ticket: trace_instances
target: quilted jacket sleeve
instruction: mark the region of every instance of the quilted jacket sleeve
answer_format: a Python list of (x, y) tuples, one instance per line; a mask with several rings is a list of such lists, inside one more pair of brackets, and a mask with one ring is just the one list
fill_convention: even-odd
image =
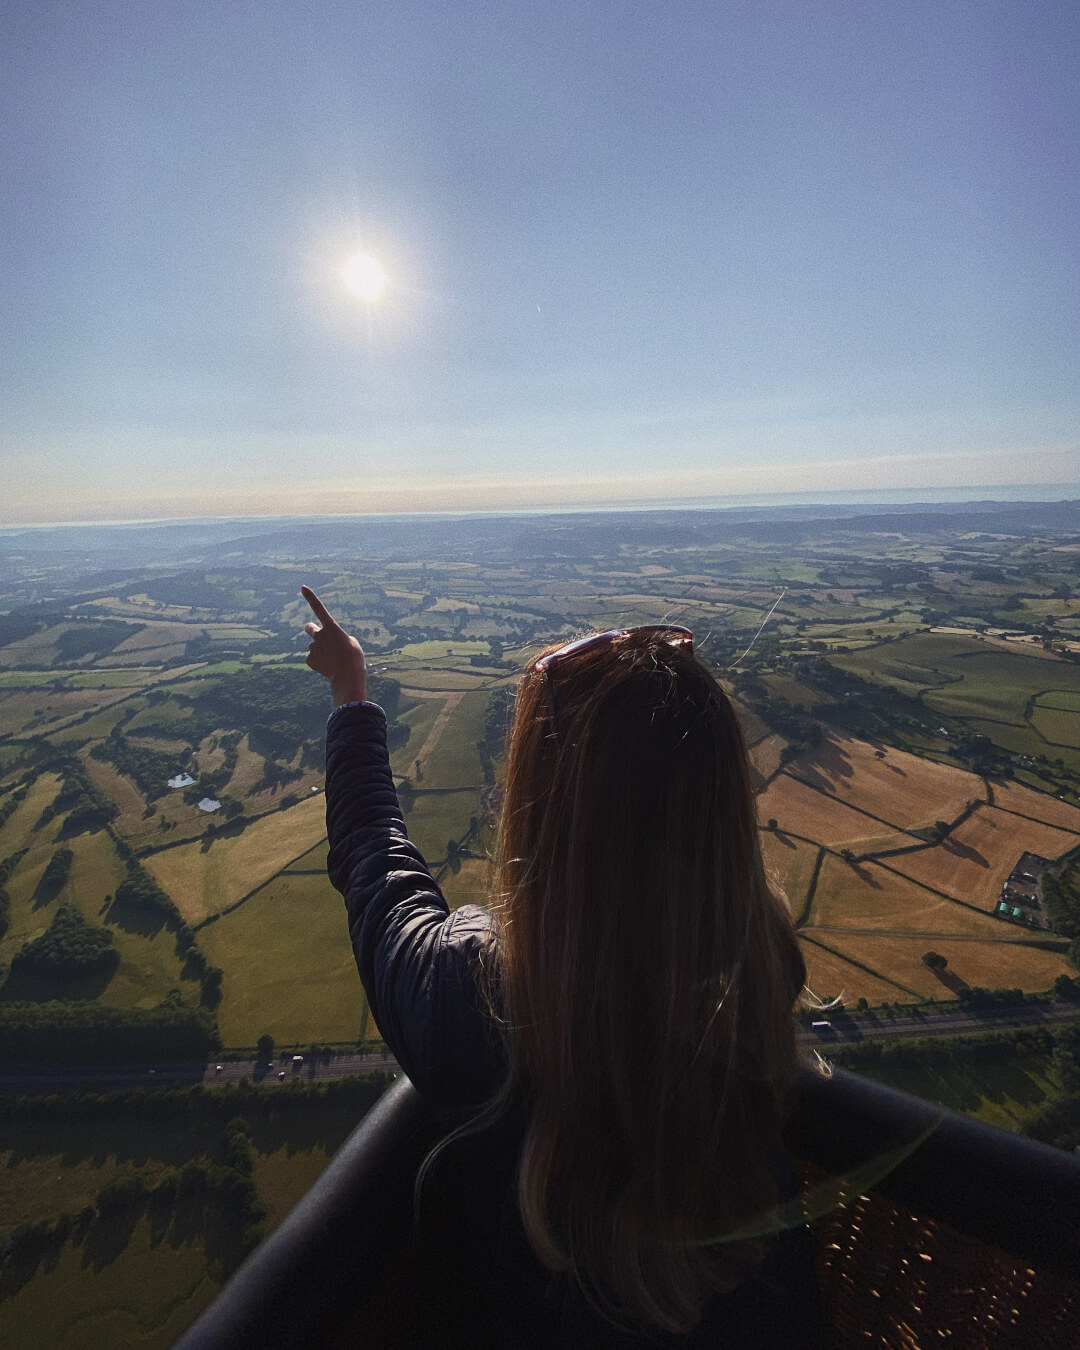
[(326, 797), (330, 880), (345, 898), (353, 951), (374, 1019), (403, 1069), (434, 1110), (448, 1114), (483, 1103), (497, 1090), (504, 1070), (495, 1027), (483, 1003), (475, 979), (478, 962), (492, 959), (491, 928), (486, 910), (470, 905), (451, 913), (420, 852), (408, 838), (389, 765), (385, 714), (376, 704), (360, 703), (336, 709), (327, 728)]

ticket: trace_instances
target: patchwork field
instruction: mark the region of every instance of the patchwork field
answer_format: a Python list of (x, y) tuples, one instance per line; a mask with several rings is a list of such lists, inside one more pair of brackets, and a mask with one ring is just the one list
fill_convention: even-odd
[(978, 776), (892, 748), (876, 747), (856, 737), (829, 735), (818, 748), (794, 761), (787, 772), (805, 783), (905, 831), (926, 826), (940, 819), (952, 822), (973, 801), (986, 801), (986, 787)]
[(781, 831), (773, 832), (761, 830), (759, 837), (767, 874), (777, 882), (786, 899), (793, 917), (798, 918), (804, 909), (809, 887), (820, 850), (817, 844), (785, 834)]
[(832, 854), (824, 858), (815, 889), (807, 928), (865, 929), (938, 935), (967, 934), (994, 939), (1006, 938), (1017, 931), (990, 917), (926, 889), (904, 876), (873, 862), (850, 864)]
[(1075, 712), (1048, 707), (1040, 704), (1034, 707), (1030, 715), (1031, 724), (1049, 746), (1063, 746), (1075, 749), (1080, 748), (1080, 716)]
[[(913, 998), (954, 998), (958, 981), (973, 986), (1048, 990), (1059, 974), (1072, 974), (1072, 967), (1063, 954), (1016, 942), (993, 942), (942, 937), (871, 936), (831, 932), (818, 938), (841, 956), (868, 969), (877, 978), (884, 978), (910, 991)], [(866, 992), (868, 986), (853, 973), (846, 988), (845, 1002), (872, 995)], [(930, 947), (948, 960), (947, 968), (939, 975), (924, 964), (922, 958)]]
[(758, 820), (778, 819), (781, 829), (831, 847), (857, 844), (863, 841), (881, 837), (887, 830), (888, 825), (797, 780), (785, 771), (776, 776), (758, 798)]
[(860, 967), (823, 944), (832, 942), (830, 936), (820, 939), (800, 937), (800, 945), (807, 969), (807, 988), (816, 998), (830, 1000), (841, 996), (848, 1005), (863, 996), (873, 1005), (911, 999), (912, 991), (890, 979)]
[(465, 904), (485, 905), (488, 901), (492, 882), (493, 865), (485, 859), (463, 859), (457, 872), (447, 869), (439, 879), (439, 885), (451, 909), (455, 909)]
[(237, 835), (170, 848), (146, 857), (144, 865), (178, 905), (188, 922), (195, 923), (227, 907), (283, 870), (289, 863), (315, 846), (325, 834), (325, 802), (320, 793), (284, 810), (261, 817)]
[(757, 786), (762, 785), (781, 769), (782, 761), (782, 752), (786, 743), (780, 735), (769, 735), (756, 743), (749, 751), (749, 758), (753, 769), (757, 775)]
[(1078, 836), (1077, 842), (1080, 843), (1080, 808), (1014, 782), (1001, 781), (993, 783), (993, 804), (997, 807), (1037, 821), (1069, 831)]
[(1051, 859), (1059, 858), (1080, 843), (1079, 837), (995, 807), (982, 806), (952, 832), (944, 842), (933, 847), (889, 860), (889, 866), (918, 882), (987, 911), (997, 903), (1002, 885), (1022, 853), (1027, 850)]

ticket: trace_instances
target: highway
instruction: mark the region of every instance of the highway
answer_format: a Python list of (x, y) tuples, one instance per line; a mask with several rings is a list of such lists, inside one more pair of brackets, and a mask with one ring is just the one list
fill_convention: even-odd
[[(224, 1060), (191, 1063), (63, 1068), (19, 1066), (0, 1071), (0, 1097), (31, 1093), (61, 1093), (183, 1087), (200, 1083), (209, 1088), (248, 1082), (272, 1090), (292, 1082), (325, 1081), (380, 1071), (398, 1074), (400, 1067), (394, 1057), (380, 1053), (336, 1055), (315, 1060), (306, 1055), (301, 1065), (294, 1066), (290, 1055), (269, 1060)], [(1054, 1003), (1027, 1007), (888, 1016), (879, 1012), (872, 1017), (820, 1010), (814, 1020), (829, 1022), (829, 1029), (799, 1028), (800, 1045), (820, 1049), (871, 1039), (890, 1040), (977, 1034), (1022, 1028), (1051, 1028), (1066, 1022), (1080, 1022), (1080, 1003)]]

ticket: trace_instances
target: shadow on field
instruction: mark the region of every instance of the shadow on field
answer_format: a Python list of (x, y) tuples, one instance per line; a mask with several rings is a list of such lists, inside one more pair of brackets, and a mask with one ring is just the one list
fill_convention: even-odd
[(140, 905), (114, 899), (108, 909), (106, 916), (107, 921), (129, 933), (151, 939), (158, 935), (166, 925), (168, 917), (163, 911)]
[(198, 1177), (181, 1174), (152, 1190), (136, 1187), (110, 1195), (107, 1188), (99, 1197), (98, 1208), (88, 1206), (77, 1215), (61, 1215), (56, 1221), (22, 1225), (12, 1236), (4, 1265), (0, 1270), (0, 1300), (12, 1296), (40, 1272), (54, 1269), (67, 1242), (82, 1249), (82, 1266), (99, 1272), (124, 1255), (143, 1216), (149, 1219), (151, 1248), (166, 1242), (175, 1249), (199, 1242), (204, 1249), (209, 1275), (222, 1282), (240, 1263), (260, 1234), (244, 1227), (252, 1218), (225, 1193), (200, 1185)]
[(13, 966), (6, 981), (0, 989), (0, 1002), (90, 1001), (98, 998), (108, 986), (119, 964), (119, 953), (112, 952), (112, 962), (103, 964), (97, 969), (80, 976), (51, 978)]
[(111, 1112), (91, 1121), (79, 1115), (81, 1109), (75, 1101), (70, 1120), (35, 1120), (4, 1125), (0, 1130), (0, 1150), (8, 1153), (7, 1169), (37, 1158), (57, 1158), (59, 1168), (70, 1168), (87, 1162), (98, 1168), (111, 1161), (123, 1165), (132, 1164), (141, 1167), (154, 1163), (177, 1167), (194, 1158), (216, 1157), (220, 1147), (221, 1129), (219, 1119), (198, 1116), (178, 1122), (147, 1111), (145, 1117), (129, 1113)]
[(812, 757), (801, 757), (797, 765), (797, 777), (810, 786), (824, 792), (834, 792), (837, 780), (853, 778), (854, 771), (851, 759), (840, 748), (838, 743), (830, 737), (825, 739), (813, 752)]
[(324, 1108), (316, 1112), (284, 1109), (250, 1119), (252, 1149), (265, 1156), (284, 1149), (288, 1156), (318, 1148), (332, 1156), (362, 1119), (364, 1112), (354, 1107), (343, 1106), (339, 1108)]
[(968, 845), (960, 843), (950, 836), (943, 841), (942, 846), (944, 850), (956, 856), (972, 861), (984, 868), (990, 867), (989, 861), (977, 850)]

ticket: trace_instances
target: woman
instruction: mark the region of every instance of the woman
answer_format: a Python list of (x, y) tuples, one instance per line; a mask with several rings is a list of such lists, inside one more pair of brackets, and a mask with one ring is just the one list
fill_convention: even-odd
[[(432, 1108), (466, 1141), (462, 1166), (473, 1169), (470, 1205), (506, 1237), (505, 1211), (474, 1188), (484, 1173), (485, 1139), (508, 1160), (500, 1185), (515, 1199), (513, 1219), (528, 1241), (501, 1263), (504, 1284), (531, 1264), (538, 1276), (530, 1287), (551, 1318), (530, 1344), (597, 1343), (602, 1329), (734, 1343), (733, 1315), (758, 1323), (749, 1344), (777, 1344), (805, 1312), (788, 1249), (768, 1253), (751, 1239), (756, 1221), (778, 1203), (784, 1169), (780, 1137), (786, 1095), (796, 1073), (793, 1009), (806, 973), (789, 916), (763, 874), (744, 744), (729, 700), (694, 655), (688, 630), (666, 626), (613, 631), (548, 651), (529, 668), (520, 684), (511, 732), (493, 908), (464, 907), (452, 914), (405, 831), (387, 759), (384, 716), (367, 698), (363, 652), (304, 587), (321, 627), (309, 622), (309, 665), (329, 679), (335, 707), (327, 732), (327, 804), (331, 879), (346, 898), (354, 951), (375, 1019), (403, 1068)], [(524, 1303), (520, 1290), (495, 1302), (502, 1322)], [(815, 1332), (801, 1319), (799, 1344), (814, 1344)]]

